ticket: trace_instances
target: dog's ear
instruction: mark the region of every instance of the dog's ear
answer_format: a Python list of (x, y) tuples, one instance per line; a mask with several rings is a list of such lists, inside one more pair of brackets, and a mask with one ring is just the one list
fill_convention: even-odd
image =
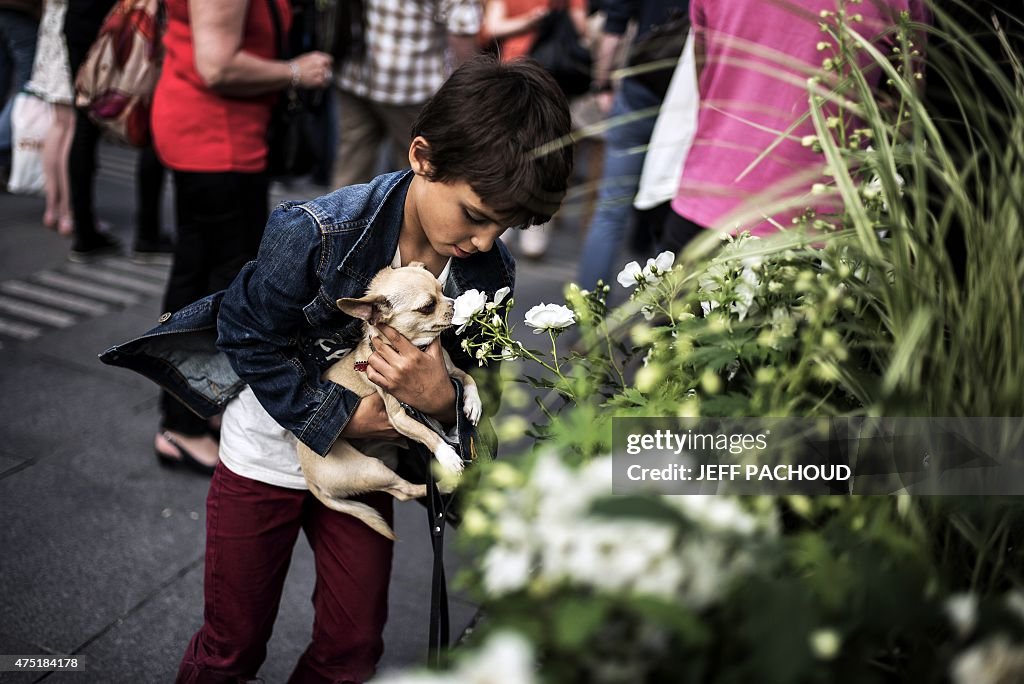
[(368, 321), (371, 325), (375, 325), (391, 312), (391, 302), (383, 295), (372, 296), (368, 295), (361, 298), (343, 298), (336, 300), (336, 304), (341, 311), (353, 317)]
[(425, 269), (427, 268), (425, 264), (425, 263), (417, 261), (416, 261), (408, 263), (408, 267)]

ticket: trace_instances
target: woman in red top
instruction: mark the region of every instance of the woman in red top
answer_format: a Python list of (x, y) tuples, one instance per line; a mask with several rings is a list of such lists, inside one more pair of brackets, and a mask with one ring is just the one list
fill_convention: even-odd
[[(331, 82), (332, 57), (320, 52), (307, 53), (289, 61), (277, 59), (277, 41), (269, 3), (275, 2), (285, 32), (291, 20), (290, 6), (287, 0), (166, 0), (167, 25), (163, 40), (166, 54), (154, 97), (152, 116), (153, 142), (163, 163), (175, 173), (177, 234), (173, 264), (164, 299), (164, 311), (175, 311), (208, 294), (227, 287), (244, 264), (255, 257), (268, 216), (267, 129), (276, 94), (289, 87), (324, 88)], [(162, 425), (154, 443), (160, 463), (171, 465), (182, 463), (208, 473), (217, 462), (218, 444), (205, 423), (167, 393), (162, 398)]]
[(487, 0), (484, 15), (484, 30), (487, 35), (498, 42), (500, 59), (505, 62), (528, 54), (536, 37), (539, 25), (552, 9), (567, 8), (579, 36), (586, 35), (586, 0)]
[[(528, 55), (537, 37), (538, 30), (543, 20), (552, 10), (566, 9), (578, 35), (584, 37), (587, 33), (587, 0), (486, 0), (482, 33), (485, 40), (493, 40), (497, 42), (499, 59), (504, 62), (523, 57)], [(542, 225), (532, 227), (518, 235), (520, 255), (538, 260), (546, 252), (552, 225), (550, 221)]]

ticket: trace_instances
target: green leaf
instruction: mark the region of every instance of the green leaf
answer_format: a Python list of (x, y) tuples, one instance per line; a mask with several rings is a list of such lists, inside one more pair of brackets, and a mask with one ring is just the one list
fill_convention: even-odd
[(686, 357), (685, 362), (689, 365), (699, 369), (708, 368), (715, 371), (720, 370), (737, 358), (737, 353), (732, 349), (708, 344), (710, 345), (698, 347), (692, 350)]
[(592, 505), (592, 512), (597, 515), (620, 518), (640, 518), (655, 521), (665, 522), (676, 525), (680, 524), (683, 520), (679, 513), (656, 497), (616, 496), (599, 500)]
[(689, 645), (696, 646), (701, 646), (707, 643), (712, 635), (707, 625), (703, 623), (699, 616), (688, 609), (677, 604), (671, 604), (652, 597), (634, 597), (630, 602), (630, 607), (642, 616), (658, 624), (664, 625), (680, 636), (683, 641)]
[(702, 399), (702, 411), (705, 416), (712, 417), (745, 416), (754, 414), (750, 409), (750, 396), (735, 392), (730, 392), (729, 394), (714, 396)]
[(637, 406), (642, 406), (647, 403), (647, 396), (634, 387), (627, 387), (622, 393), (618, 395), (616, 403), (621, 406), (626, 406), (630, 405)]
[(591, 597), (575, 597), (560, 600), (553, 615), (554, 631), (556, 645), (562, 649), (570, 650), (582, 647), (593, 633), (600, 627), (610, 606), (607, 600), (602, 597), (595, 596)]

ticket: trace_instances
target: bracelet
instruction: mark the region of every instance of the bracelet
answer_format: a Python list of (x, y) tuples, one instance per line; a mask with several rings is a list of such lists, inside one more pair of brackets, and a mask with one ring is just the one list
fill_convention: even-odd
[(291, 80), (290, 87), (294, 89), (298, 88), (301, 82), (301, 71), (296, 61), (293, 60), (288, 62), (289, 67), (291, 71)]

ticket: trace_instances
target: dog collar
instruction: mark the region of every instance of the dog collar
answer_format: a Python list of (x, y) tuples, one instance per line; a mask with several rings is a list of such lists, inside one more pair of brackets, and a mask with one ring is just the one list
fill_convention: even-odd
[[(362, 361), (356, 361), (353, 366), (354, 370), (358, 372), (366, 372), (368, 365), (368, 360)], [(373, 344), (373, 337), (368, 337), (368, 342), (370, 349), (370, 354), (375, 353), (376, 350)]]
[[(368, 365), (368, 361), (364, 360), (365, 361), (355, 361), (353, 367), (354, 370), (358, 372), (366, 372)], [(375, 350), (373, 346), (372, 337), (368, 339), (370, 348), (371, 355)]]

